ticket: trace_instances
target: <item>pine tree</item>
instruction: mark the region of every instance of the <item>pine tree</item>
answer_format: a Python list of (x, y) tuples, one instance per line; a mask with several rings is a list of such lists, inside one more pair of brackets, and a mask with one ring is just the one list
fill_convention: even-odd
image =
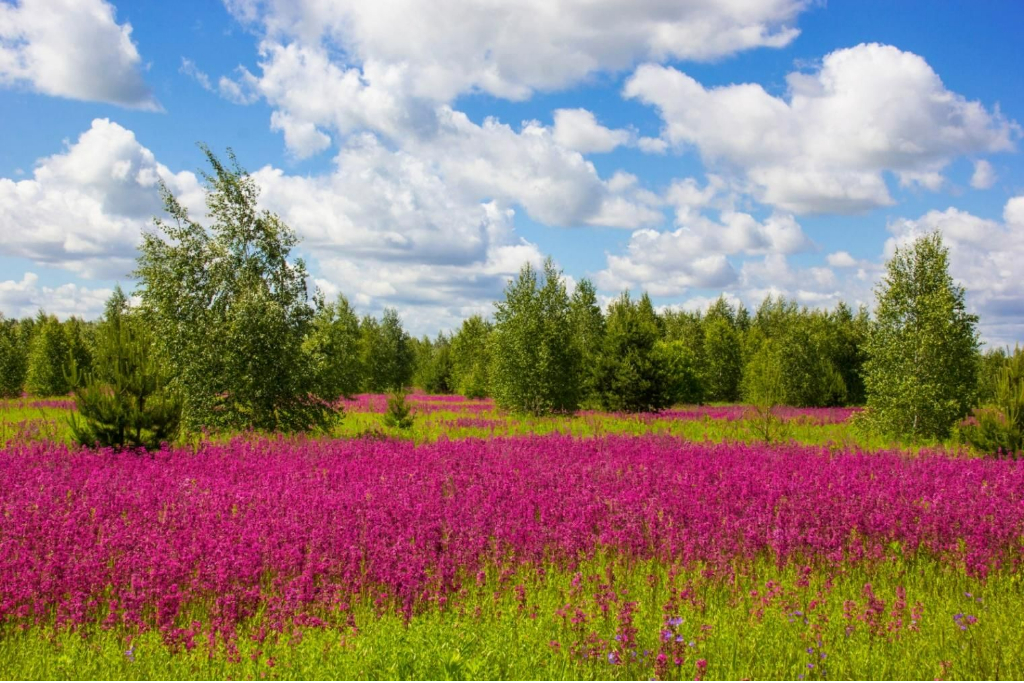
[(870, 420), (882, 433), (907, 437), (943, 438), (973, 404), (977, 389), (978, 357), (977, 316), (967, 313), (963, 288), (955, 284), (948, 271), (948, 251), (936, 232), (920, 238), (911, 245), (898, 249), (887, 265), (887, 274), (877, 290), (876, 322), (866, 346), (865, 381)]
[(309, 335), (303, 342), (302, 350), (317, 379), (318, 393), (326, 398), (350, 397), (359, 392), (364, 380), (364, 368), (360, 350), (360, 335), (359, 320), (345, 297), (340, 294), (335, 303), (329, 304), (320, 301)]
[(364, 318), (360, 326), (361, 354), (365, 375), (364, 387), (367, 391), (378, 393), (395, 391), (407, 387), (411, 381), (415, 362), (413, 347), (409, 335), (405, 331), (396, 310), (392, 308), (386, 308), (380, 322), (368, 315)]
[(963, 425), (962, 434), (975, 449), (984, 454), (1017, 457), (1024, 451), (1024, 349), (1017, 346), (1011, 354), (1008, 349), (992, 355), (1003, 359), (993, 381), (992, 393)]
[(742, 370), (742, 352), (740, 336), (732, 321), (732, 317), (719, 314), (714, 310), (702, 320), (703, 334), (703, 367), (702, 380), (705, 390), (705, 399), (709, 401), (734, 401), (738, 399)]
[(432, 342), (426, 335), (416, 344), (416, 361), (415, 384), (431, 394), (449, 394), (454, 391), (452, 351), (451, 344), (451, 337), (442, 332)]
[(128, 314), (122, 292), (118, 289), (108, 303), (106, 317), (97, 330), (96, 351), (92, 370), (81, 370), (72, 359), (70, 374), (78, 411), (69, 417), (73, 437), (84, 446), (155, 449), (175, 438), (180, 424), (181, 404), (175, 395), (168, 390), (166, 373), (157, 360), (153, 338), (141, 319)]

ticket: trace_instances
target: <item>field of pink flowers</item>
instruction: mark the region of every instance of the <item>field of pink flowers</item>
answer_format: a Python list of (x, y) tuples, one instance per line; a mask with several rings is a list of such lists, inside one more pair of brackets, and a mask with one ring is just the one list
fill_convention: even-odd
[(0, 657), (11, 663), (14, 678), (59, 674), (52, 657), (78, 652), (103, 664), (94, 676), (467, 677), (618, 678), (804, 677), (999, 677), (1024, 671), (1019, 652), (1020, 567), (1024, 552), (1024, 463), (890, 452), (845, 452), (797, 445), (701, 444), (658, 435), (582, 439), (556, 435), (415, 443), (397, 439), (301, 440), (254, 438), (142, 455), (85, 450), (44, 442), (10, 444), (0, 454)]

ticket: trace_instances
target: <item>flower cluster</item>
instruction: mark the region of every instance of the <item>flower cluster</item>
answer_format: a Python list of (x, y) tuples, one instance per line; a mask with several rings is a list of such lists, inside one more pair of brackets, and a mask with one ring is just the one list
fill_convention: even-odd
[[(1001, 565), (1013, 571), (1021, 563), (1024, 532), (1024, 462), (906, 457), (898, 453), (835, 453), (812, 447), (693, 443), (666, 437), (580, 439), (552, 436), (439, 442), (417, 446), (406, 441), (245, 439), (142, 456), (76, 449), (50, 443), (21, 443), (0, 451), (0, 622), (74, 624), (87, 622), (157, 627), (186, 645), (196, 636), (187, 607), (202, 602), (222, 632), (258, 611), (271, 621), (316, 624), (320, 616), (340, 610), (355, 595), (370, 596), (382, 609), (413, 610), (497, 567), (571, 565), (582, 556), (609, 549), (621, 555), (724, 568), (737, 561), (767, 557), (783, 562), (870, 562), (883, 559), (895, 544), (981, 576)], [(887, 606), (865, 585), (863, 604), (850, 605), (850, 621), (881, 633), (920, 617), (901, 595)], [(616, 658), (631, 658), (635, 636), (629, 601), (611, 596), (600, 604), (620, 622)], [(677, 611), (665, 615), (666, 657), (679, 657)], [(975, 621), (967, 614), (954, 620), (966, 631)], [(520, 606), (531, 612), (524, 593)]]

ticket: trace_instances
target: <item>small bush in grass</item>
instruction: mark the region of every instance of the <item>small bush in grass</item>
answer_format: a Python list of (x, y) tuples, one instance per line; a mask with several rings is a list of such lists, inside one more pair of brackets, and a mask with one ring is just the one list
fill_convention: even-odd
[(414, 422), (414, 418), (411, 412), (411, 407), (407, 400), (407, 391), (402, 389), (391, 392), (388, 396), (387, 401), (387, 407), (383, 419), (385, 426), (405, 430), (411, 428)]
[(1001, 454), (1015, 456), (1024, 450), (1024, 350), (1018, 347), (1007, 359), (996, 377), (994, 399), (991, 404), (973, 410), (972, 415), (960, 424), (961, 433), (970, 445), (979, 451), (988, 454)]
[(73, 437), (84, 446), (158, 449), (162, 443), (172, 441), (178, 433), (181, 416), (181, 404), (176, 395), (167, 389), (167, 374), (156, 358), (153, 336), (140, 319), (128, 312), (126, 296), (118, 288), (108, 304), (106, 319), (100, 326), (97, 337), (97, 351), (93, 369), (83, 371), (72, 357), (68, 382), (73, 385), (78, 412), (69, 415), (69, 423)]

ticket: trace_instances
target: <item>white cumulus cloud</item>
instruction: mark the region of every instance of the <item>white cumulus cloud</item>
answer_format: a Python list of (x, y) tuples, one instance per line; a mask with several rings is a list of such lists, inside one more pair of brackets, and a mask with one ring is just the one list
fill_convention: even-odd
[(585, 109), (559, 109), (554, 112), (553, 140), (558, 144), (564, 147), (584, 154), (608, 152), (630, 141), (631, 136), (629, 131), (621, 129), (615, 130), (607, 128), (598, 123), (593, 113)]
[(131, 37), (132, 27), (127, 23), (117, 24), (114, 6), (104, 0), (17, 0), (16, 4), (0, 3), (0, 86), (23, 86), (43, 94), (80, 100), (105, 102), (138, 109), (159, 110), (160, 106), (143, 80), (141, 58)]
[(162, 179), (188, 207), (202, 208), (202, 191), (195, 175), (190, 172), (173, 173), (165, 166), (157, 162), (152, 152), (139, 143), (132, 132), (107, 119), (95, 119), (88, 130), (63, 152), (39, 160), (32, 178), (19, 181), (0, 177), (0, 225), (12, 226), (0, 243), (0, 251), (9, 255), (28, 258), (45, 265), (61, 267), (88, 277), (123, 277), (132, 269), (141, 232), (163, 208), (157, 187)]
[(996, 173), (990, 162), (984, 159), (975, 161), (973, 175), (970, 180), (971, 187), (978, 189), (987, 189), (992, 187), (995, 183), (997, 179)]
[(1013, 150), (1022, 129), (999, 113), (949, 90), (922, 57), (887, 45), (863, 44), (829, 53), (813, 73), (793, 72), (788, 77), (788, 95), (776, 98), (754, 83), (707, 88), (674, 67), (645, 63), (625, 84), (624, 95), (657, 107), (664, 121), (663, 137), (675, 146), (696, 148), (707, 163), (744, 177), (757, 199), (796, 213), (855, 212), (893, 203), (883, 173), (896, 173), (902, 183), (937, 189), (944, 182), (940, 172), (957, 156)]
[(62, 319), (75, 316), (87, 319), (94, 319), (102, 313), (105, 301), (111, 296), (113, 290), (105, 288), (87, 288), (72, 282), (54, 287), (40, 285), (38, 276), (34, 273), (28, 272), (19, 280), (0, 281), (0, 309), (5, 317), (12, 318), (34, 317), (41, 309)]

